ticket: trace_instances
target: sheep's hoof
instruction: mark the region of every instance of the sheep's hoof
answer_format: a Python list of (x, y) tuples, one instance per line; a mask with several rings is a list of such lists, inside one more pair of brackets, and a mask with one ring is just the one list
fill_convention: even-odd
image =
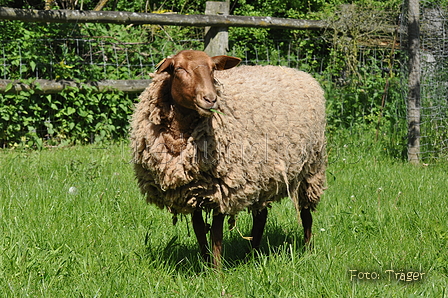
[(309, 252), (313, 251), (314, 247), (314, 241), (311, 240), (313, 239), (304, 239), (303, 249), (303, 253), (304, 252), (310, 251)]

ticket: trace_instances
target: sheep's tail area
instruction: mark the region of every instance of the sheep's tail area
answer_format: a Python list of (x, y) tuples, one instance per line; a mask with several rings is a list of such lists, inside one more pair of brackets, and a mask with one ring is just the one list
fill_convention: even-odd
[(293, 203), (295, 208), (298, 222), (301, 223), (301, 217), (300, 213), (303, 208), (308, 209), (315, 210), (326, 187), (326, 182), (325, 169), (326, 161), (324, 158), (321, 163), (314, 164), (311, 168), (308, 176), (303, 179), (295, 179), (292, 181), (288, 181), (286, 172), (282, 173), (283, 178), (286, 186), (287, 194)]
[(301, 209), (300, 205), (297, 191), (300, 187), (301, 182), (299, 181), (297, 182), (296, 191), (293, 192), (293, 195), (291, 195), (291, 193), (287, 176), (286, 172), (283, 172), (283, 178), (286, 185), (288, 197), (290, 198), (293, 203), (296, 210), (297, 219), (299, 223), (301, 222), (300, 213)]

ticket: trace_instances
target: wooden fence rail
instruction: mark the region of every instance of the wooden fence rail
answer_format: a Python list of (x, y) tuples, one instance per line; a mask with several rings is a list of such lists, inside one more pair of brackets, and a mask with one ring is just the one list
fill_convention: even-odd
[(192, 15), (170, 14), (141, 13), (117, 11), (89, 11), (67, 10), (43, 10), (23, 9), (0, 7), (0, 20), (18, 20), (26, 22), (73, 23), (104, 23), (127, 24), (151, 24), (181, 26), (189, 26), (204, 27), (208, 26), (229, 27), (253, 27), (266, 28), (289, 29), (322, 30), (328, 27), (325, 21), (292, 19), (269, 17), (242, 16), (224, 15)]
[(70, 80), (63, 80), (55, 81), (42, 79), (38, 79), (33, 81), (28, 82), (16, 80), (0, 80), (0, 93), (17, 93), (21, 91), (28, 91), (33, 90), (35, 94), (46, 94), (59, 93), (66, 89), (79, 89), (77, 90), (89, 89), (96, 93), (96, 92), (115, 91), (119, 91), (129, 93), (140, 93), (148, 86), (151, 80), (106, 80), (94, 82), (86, 82), (80, 83)]

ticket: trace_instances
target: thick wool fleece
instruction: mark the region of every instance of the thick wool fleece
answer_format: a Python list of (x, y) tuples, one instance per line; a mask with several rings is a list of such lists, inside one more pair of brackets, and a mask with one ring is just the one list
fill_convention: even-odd
[(151, 84), (141, 95), (132, 119), (131, 136), (135, 172), (141, 191), (146, 197), (148, 202), (175, 213), (192, 213), (195, 209), (214, 210), (231, 216), (244, 209), (261, 210), (270, 203), (288, 196), (294, 201), (296, 208), (315, 208), (324, 190), (326, 160), (324, 131), (325, 127), (325, 102), (323, 90), (315, 79), (308, 74), (294, 69), (272, 66), (243, 66), (215, 73), (219, 97), (219, 109), (223, 114), (215, 113), (210, 117), (199, 118), (189, 133), (181, 136), (172, 136), (166, 131), (175, 112), (170, 104), (170, 82), (168, 73), (156, 74)]

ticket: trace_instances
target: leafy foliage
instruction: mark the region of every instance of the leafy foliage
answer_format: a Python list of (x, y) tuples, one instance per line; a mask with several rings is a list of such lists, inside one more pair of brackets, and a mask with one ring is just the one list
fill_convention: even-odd
[(31, 148), (36, 147), (41, 148), (45, 145), (52, 145), (97, 142), (115, 139), (120, 139), (126, 136), (129, 119), (133, 106), (135, 95), (126, 95), (121, 92), (96, 93), (92, 88), (84, 87), (82, 91), (75, 89), (65, 89), (61, 94), (35, 95), (33, 90), (20, 92), (16, 94), (0, 94), (0, 139), (6, 146)]

